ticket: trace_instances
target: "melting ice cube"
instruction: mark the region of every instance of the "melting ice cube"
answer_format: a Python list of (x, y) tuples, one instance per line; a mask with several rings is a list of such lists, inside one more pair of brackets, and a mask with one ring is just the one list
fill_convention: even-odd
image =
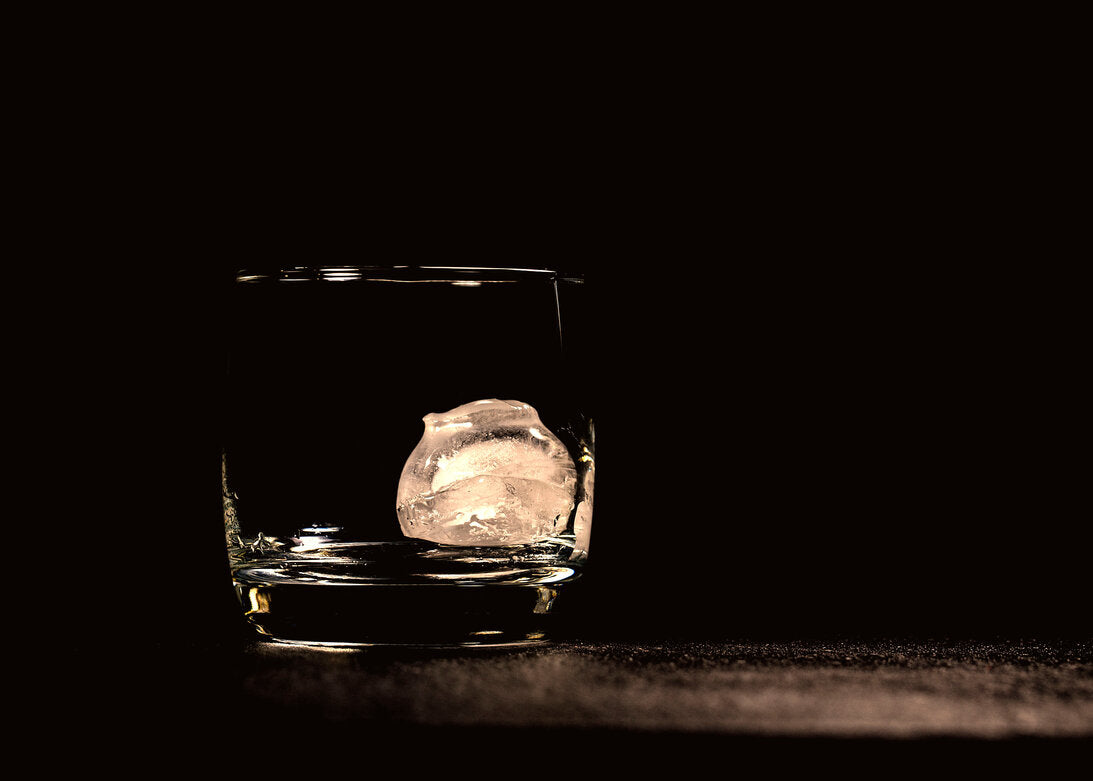
[(487, 399), (464, 404), (447, 412), (425, 415), (425, 433), (403, 467), (398, 487), (396, 510), (404, 535), (445, 544), (482, 546), (513, 545), (540, 541), (564, 529), (574, 505), (576, 472), (573, 460), (562, 442), (543, 425), (536, 410), (524, 402)]

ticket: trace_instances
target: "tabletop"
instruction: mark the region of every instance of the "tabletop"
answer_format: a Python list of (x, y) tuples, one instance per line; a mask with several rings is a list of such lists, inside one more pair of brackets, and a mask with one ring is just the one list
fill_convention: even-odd
[(87, 710), (82, 718), (100, 734), (119, 735), (173, 753), (188, 745), (177, 761), (189, 762), (220, 745), (280, 766), (316, 767), (342, 761), (358, 766), (384, 756), (418, 767), (468, 764), (497, 768), (513, 763), (579, 768), (592, 758), (638, 767), (653, 762), (669, 767), (746, 757), (786, 764), (844, 758), (932, 762), (942, 750), (1005, 765), (1031, 756), (1037, 763), (1090, 748), (1093, 737), (1093, 644), (1083, 640), (892, 638), (621, 641), (566, 639), (533, 647), (501, 649), (326, 648), (286, 646), (243, 634), (223, 642), (178, 642), (138, 648), (117, 662), (116, 673), (126, 680), (127, 707), (111, 710), (121, 692), (114, 678), (103, 678), (81, 699)]

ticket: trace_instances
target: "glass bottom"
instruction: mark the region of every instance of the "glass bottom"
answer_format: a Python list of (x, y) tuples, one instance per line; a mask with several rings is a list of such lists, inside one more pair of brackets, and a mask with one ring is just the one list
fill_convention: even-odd
[(307, 645), (340, 646), (405, 646), (450, 647), (531, 645), (548, 643), (549, 618), (559, 588), (550, 586), (497, 585), (421, 585), (372, 584), (351, 586), (300, 584), (253, 585), (236, 581), (236, 590), (247, 620), (260, 634), (280, 642)]
[(563, 540), (541, 544), (488, 549), (409, 542), (383, 543), (325, 543), (297, 547), (285, 553), (254, 544), (232, 550), (234, 586), (247, 620), (260, 634), (284, 643), (337, 646), (405, 645), (444, 647), (527, 645), (546, 642), (552, 610), (561, 586), (578, 578), (578, 566), (567, 558), (573, 548)]
[(293, 548), (285, 554), (261, 534), (262, 546), (256, 543), (232, 549), (232, 578), (247, 622), (262, 635), (279, 641), (324, 646), (421, 646), (430, 647), (513, 646), (547, 642), (552, 610), (561, 586), (578, 578), (579, 567), (567, 558), (573, 551), (567, 540), (502, 548), (443, 546), (419, 542), (369, 543), (323, 541)]

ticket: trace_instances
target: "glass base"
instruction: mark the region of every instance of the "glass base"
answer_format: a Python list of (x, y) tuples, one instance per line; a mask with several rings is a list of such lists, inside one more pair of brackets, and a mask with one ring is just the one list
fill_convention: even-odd
[(236, 591), (247, 620), (260, 634), (282, 643), (330, 646), (396, 646), (451, 647), (534, 645), (548, 642), (550, 614), (559, 589), (555, 586), (538, 585), (376, 584), (333, 585), (327, 584), (248, 584), (236, 581)]
[(254, 545), (234, 550), (233, 581), (247, 621), (262, 635), (284, 643), (337, 646), (406, 645), (434, 647), (528, 645), (546, 642), (551, 615), (560, 587), (579, 578), (578, 565), (569, 560), (573, 547), (560, 540), (531, 545), (492, 548), (444, 546), (416, 541), (366, 543), (329, 541), (293, 548), (287, 553)]

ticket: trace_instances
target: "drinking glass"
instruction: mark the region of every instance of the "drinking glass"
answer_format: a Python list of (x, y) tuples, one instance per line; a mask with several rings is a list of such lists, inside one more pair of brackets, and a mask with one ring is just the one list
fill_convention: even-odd
[(222, 488), (225, 529), (231, 575), (245, 617), (258, 633), (279, 642), (327, 645), (495, 646), (546, 642), (556, 602), (581, 574), (589, 553), (594, 481), (594, 424), (584, 385), (588, 356), (583, 278), (549, 269), (406, 266), (296, 266), (240, 269), (229, 291), (226, 318), (227, 375), (223, 393)]

